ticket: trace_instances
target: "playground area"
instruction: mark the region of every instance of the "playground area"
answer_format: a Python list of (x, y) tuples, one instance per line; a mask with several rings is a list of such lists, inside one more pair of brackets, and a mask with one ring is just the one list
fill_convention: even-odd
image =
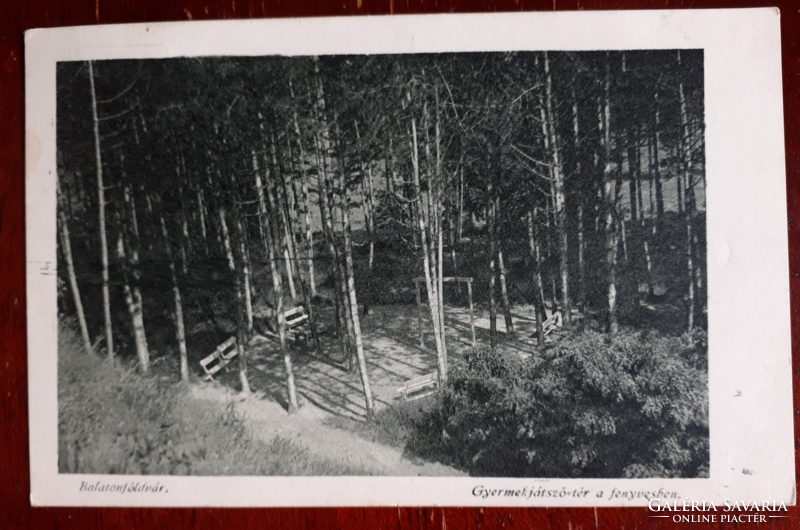
[[(365, 354), (371, 388), (377, 411), (404, 398), (398, 391), (406, 381), (436, 371), (436, 355), (433, 335), (429, 320), (423, 319), (424, 346), (420, 346), (418, 311), (414, 305), (373, 306), (370, 314), (361, 318)], [(325, 332), (320, 338), (320, 351), (315, 353), (312, 340), (307, 344), (291, 343), (295, 379), (301, 409), (310, 405), (328, 414), (358, 420), (367, 418), (361, 383), (356, 365), (348, 372), (346, 363), (339, 363), (342, 359), (338, 338)], [(282, 407), (287, 408), (283, 360), (276, 340), (262, 340), (248, 346), (248, 378), (256, 396), (279, 403)], [(506, 340), (506, 326), (502, 315), (497, 315), (498, 350), (527, 357), (535, 351), (536, 324), (533, 306), (514, 306), (513, 313), (516, 336), (513, 340)], [(469, 309), (464, 307), (445, 307), (445, 315), (449, 366), (457, 364), (472, 344)], [(490, 343), (488, 309), (475, 307), (473, 317), (477, 345)], [(235, 362), (215, 376), (217, 383), (233, 388), (240, 387)]]

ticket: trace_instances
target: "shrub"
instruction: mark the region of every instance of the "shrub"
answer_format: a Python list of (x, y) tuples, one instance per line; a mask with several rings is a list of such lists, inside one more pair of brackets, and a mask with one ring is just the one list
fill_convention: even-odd
[(475, 474), (495, 476), (588, 477), (695, 477), (708, 475), (708, 443), (707, 342), (703, 331), (676, 337), (625, 330), (613, 336), (587, 331), (567, 338), (543, 354), (524, 360), (479, 347), (468, 351), (464, 365), (453, 369), (442, 395), (439, 422), (447, 452), (459, 464)]

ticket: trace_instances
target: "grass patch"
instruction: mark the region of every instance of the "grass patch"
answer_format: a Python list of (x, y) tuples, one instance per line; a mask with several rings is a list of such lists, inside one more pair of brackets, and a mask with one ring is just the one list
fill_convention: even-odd
[(282, 476), (305, 475), (371, 475), (370, 470), (320, 458), (287, 440), (278, 437), (266, 443), (250, 435), (231, 401), (228, 405), (194, 400), (181, 384), (170, 384), (138, 374), (133, 367), (86, 354), (73, 323), (63, 322), (59, 326), (58, 400), (59, 416), (58, 463), (60, 473), (170, 475), (269, 475)]

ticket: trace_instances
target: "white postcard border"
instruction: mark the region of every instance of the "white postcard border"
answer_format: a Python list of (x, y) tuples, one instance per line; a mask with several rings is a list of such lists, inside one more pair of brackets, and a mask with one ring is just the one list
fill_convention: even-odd
[[(359, 506), (383, 505), (508, 506), (644, 506), (646, 497), (613, 492), (643, 492), (655, 497), (661, 492), (685, 499), (722, 503), (724, 499), (795, 502), (788, 252), (785, 181), (779, 11), (771, 9), (544, 13), (324, 18), (162, 23), (35, 30), (26, 31), (26, 226), (31, 500), (33, 505), (132, 506)], [(173, 57), (207, 55), (296, 55), (528, 50), (705, 49), (705, 96), (706, 128), (711, 479), (549, 479), (381, 477), (153, 477), (69, 475), (57, 473), (57, 364), (55, 175), (56, 62), (93, 59)], [(121, 486), (124, 492), (81, 491), (81, 484)], [(481, 492), (495, 489), (547, 493), (485, 496)], [(147, 483), (160, 491), (127, 491)]]

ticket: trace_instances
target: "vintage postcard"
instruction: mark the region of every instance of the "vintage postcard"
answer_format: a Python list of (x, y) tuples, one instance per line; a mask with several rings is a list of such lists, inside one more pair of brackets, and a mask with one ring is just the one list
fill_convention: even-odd
[(32, 30), (26, 33), (26, 193), (31, 495), (33, 505), (138, 506), (657, 506), (752, 503), (777, 510), (795, 502), (787, 241), (779, 19), (776, 9), (420, 16), (170, 23)]

